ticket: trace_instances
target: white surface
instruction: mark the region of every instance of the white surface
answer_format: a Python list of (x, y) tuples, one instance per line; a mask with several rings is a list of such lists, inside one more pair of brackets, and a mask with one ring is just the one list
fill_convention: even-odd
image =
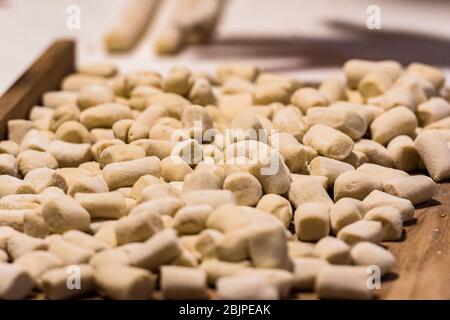
[[(395, 56), (401, 50), (406, 51), (412, 59), (421, 60), (428, 58), (435, 64), (446, 67), (450, 64), (450, 1), (388, 0), (277, 0), (230, 0), (218, 31), (217, 41), (213, 45), (197, 48), (191, 48), (174, 58), (158, 58), (151, 51), (151, 40), (165, 22), (175, 0), (163, 0), (158, 16), (140, 43), (130, 54), (110, 56), (104, 51), (102, 37), (127, 0), (0, 0), (0, 39), (2, 43), (0, 65), (0, 93), (6, 89), (53, 40), (62, 37), (70, 37), (78, 39), (78, 61), (82, 63), (108, 59), (116, 62), (124, 72), (139, 69), (154, 69), (164, 72), (175, 63), (185, 64), (196, 70), (212, 70), (220, 61), (243, 60), (251, 61), (271, 70), (296, 73), (299, 77), (319, 79), (327, 74), (339, 72), (332, 60), (337, 57), (365, 56), (382, 59), (388, 53)], [(365, 27), (367, 5), (377, 3), (382, 9), (382, 32), (403, 32), (414, 31), (413, 35), (398, 42), (383, 38), (371, 42), (374, 46), (368, 46), (361, 38), (383, 34), (378, 31), (369, 31)], [(72, 4), (80, 6), (82, 14), (82, 29), (74, 31), (66, 29), (67, 7)], [(356, 27), (351, 32), (340, 27), (344, 24)], [(327, 56), (331, 57), (316, 61), (317, 56)], [(432, 35), (437, 38), (423, 38)]]

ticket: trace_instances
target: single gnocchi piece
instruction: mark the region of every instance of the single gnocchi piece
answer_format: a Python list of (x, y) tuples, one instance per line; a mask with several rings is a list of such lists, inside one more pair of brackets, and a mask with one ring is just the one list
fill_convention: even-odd
[(347, 135), (354, 140), (361, 138), (365, 133), (367, 129), (367, 124), (365, 118), (357, 111), (350, 108), (328, 107), (318, 107), (309, 109), (306, 114), (305, 120), (308, 126), (312, 126), (316, 124), (323, 124), (340, 131)]
[(404, 135), (400, 135), (391, 140), (387, 146), (387, 149), (391, 156), (395, 168), (408, 172), (410, 172), (418, 168), (419, 162), (419, 156), (417, 151), (414, 145), (414, 141), (408, 136)]
[(111, 103), (115, 101), (115, 96), (113, 90), (109, 87), (105, 85), (95, 84), (91, 84), (93, 85), (88, 85), (83, 87), (79, 92), (77, 98), (77, 103), (78, 107), (82, 110), (98, 105), (105, 103)]
[[(353, 223), (362, 219), (365, 213), (366, 209), (366, 205), (359, 200), (352, 198), (347, 198), (345, 197), (338, 200), (330, 210), (330, 221), (332, 233), (336, 236), (342, 228)], [(371, 194), (375, 192), (374, 190)]]
[(136, 145), (126, 144), (116, 144), (118, 145), (113, 145), (105, 149), (100, 153), (99, 162), (101, 167), (104, 167), (109, 164), (113, 163), (122, 162), (144, 158), (146, 154), (145, 150), (140, 147)]
[(68, 195), (73, 196), (77, 193), (97, 193), (108, 192), (108, 186), (106, 182), (101, 175), (94, 175), (92, 176), (86, 176), (76, 179), (70, 183), (67, 192)]
[(115, 122), (113, 125), (112, 130), (115, 138), (124, 141), (125, 143), (129, 143), (137, 140), (144, 139), (148, 138), (149, 134), (148, 127), (136, 121), (129, 119), (126, 119)]
[(91, 63), (80, 65), (77, 67), (77, 71), (82, 74), (93, 75), (99, 76), (107, 78), (115, 76), (117, 74), (118, 70), (117, 66), (115, 64), (107, 62), (97, 62), (95, 63)]
[(124, 119), (132, 119), (132, 114), (131, 110), (128, 106), (116, 103), (104, 103), (87, 109), (83, 111), (80, 115), (80, 121), (87, 129), (102, 128), (112, 128), (115, 122)]
[(369, 194), (374, 190), (383, 190), (383, 185), (381, 181), (377, 178), (363, 172), (355, 170), (345, 172), (338, 177), (335, 182), (334, 189), (334, 199), (337, 200), (346, 197), (362, 200)]
[(187, 205), (204, 204), (212, 206), (213, 208), (217, 208), (223, 205), (229, 204), (232, 205), (236, 204), (234, 196), (232, 192), (228, 190), (203, 190), (201, 191), (195, 191), (187, 193), (182, 195), (181, 200)]
[(403, 221), (404, 222), (411, 220), (414, 216), (415, 210), (413, 204), (408, 199), (404, 199), (378, 190), (373, 190), (365, 199), (364, 197), (363, 203), (367, 210), (370, 210), (379, 207), (391, 207), (395, 208), (399, 210)]
[(83, 264), (88, 262), (90, 258), (94, 255), (95, 251), (90, 249), (84, 248), (64, 240), (63, 238), (55, 238), (48, 241), (48, 251), (58, 257), (62, 261), (64, 265), (70, 265)]
[(292, 221), (293, 213), (291, 205), (289, 201), (283, 197), (275, 194), (266, 194), (259, 200), (256, 206), (257, 209), (267, 212), (278, 218), (283, 224), (287, 229)]
[(291, 259), (304, 258), (317, 258), (316, 252), (315, 252), (313, 243), (299, 241), (291, 240), (289, 241), (288, 242), (288, 252), (289, 256)]
[(250, 206), (255, 206), (263, 195), (261, 183), (252, 175), (248, 173), (242, 172), (237, 172), (229, 175), (225, 178), (223, 185), (223, 189), (233, 192), (236, 202), (239, 205)]
[(55, 110), (50, 121), (50, 128), (52, 131), (56, 131), (63, 123), (71, 121), (78, 121), (80, 116), (81, 111), (79, 109), (76, 105), (72, 104), (67, 104), (69, 105), (63, 105)]
[(173, 26), (169, 26), (159, 32), (161, 32), (155, 40), (154, 49), (158, 54), (163, 55), (174, 54), (180, 50), (184, 43), (182, 38), (182, 34), (180, 29)]
[(285, 270), (266, 268), (247, 268), (239, 271), (238, 275), (261, 276), (267, 279), (278, 291), (280, 298), (288, 298), (291, 292), (292, 286), (293, 276), (291, 272)]
[(412, 63), (407, 67), (406, 72), (410, 74), (414, 74), (424, 78), (425, 79), (430, 82), (434, 85), (436, 89), (438, 89), (442, 87), (445, 81), (445, 77), (442, 71), (430, 65), (414, 62), (416, 63)]
[(117, 300), (146, 300), (151, 298), (156, 286), (156, 276), (147, 270), (128, 266), (118, 265), (106, 265), (95, 269), (94, 275), (96, 284), (107, 297)]
[(438, 182), (450, 177), (450, 149), (442, 135), (441, 135), (435, 130), (426, 130), (417, 136), (414, 145), (428, 172), (433, 179), (433, 180)]
[(374, 293), (371, 290), (367, 285), (368, 277), (370, 275), (364, 267), (345, 266), (335, 266), (329, 265), (321, 269), (317, 277), (315, 287), (320, 298), (337, 299), (371, 299)]
[(19, 153), (20, 149), (19, 144), (13, 141), (9, 140), (3, 140), (5, 141), (0, 141), (0, 153), (3, 154), (9, 154), (15, 156)]
[(5, 196), (15, 194), (33, 194), (37, 193), (36, 189), (31, 183), (27, 182), (15, 177), (7, 175), (0, 175), (0, 198), (3, 198)]
[(395, 169), (372, 163), (366, 163), (357, 168), (357, 171), (365, 173), (370, 175), (374, 177), (378, 177), (384, 185), (391, 180), (401, 178), (408, 177), (409, 174), (401, 170)]
[(167, 157), (171, 155), (172, 151), (176, 144), (176, 142), (172, 141), (165, 140), (149, 139), (139, 139), (131, 142), (132, 145), (136, 145), (144, 149), (146, 153), (146, 156), (155, 156), (162, 160)]
[(389, 110), (378, 117), (372, 122), (370, 126), (372, 138), (375, 141), (383, 145), (385, 145), (390, 141), (397, 136), (402, 135), (406, 135), (410, 136), (413, 135), (418, 124), (415, 116), (413, 112), (409, 109), (405, 107), (400, 106)]
[(298, 207), (295, 212), (294, 218), (296, 234), (299, 240), (304, 241), (317, 241), (329, 235), (330, 231), (330, 223), (329, 208), (323, 204), (317, 203), (306, 203)]
[(207, 280), (206, 273), (199, 269), (185, 267), (171, 266), (165, 266), (161, 268), (160, 284), (163, 296), (166, 299), (173, 299), (177, 300), (182, 299), (208, 299), (207, 286)]
[(414, 205), (425, 202), (433, 198), (437, 191), (437, 186), (435, 182), (430, 178), (426, 176), (422, 175), (417, 175), (401, 178), (395, 179), (388, 182), (384, 187), (384, 191), (389, 194), (395, 196), (409, 200)]
[(114, 190), (123, 187), (130, 187), (142, 176), (148, 174), (158, 177), (160, 176), (161, 172), (160, 160), (156, 157), (152, 156), (153, 157), (147, 157), (126, 161), (113, 163), (106, 165), (103, 169), (102, 174), (109, 187), (110, 190)]
[[(73, 267), (62, 267), (49, 270), (42, 275), (43, 291), (47, 299), (54, 300), (60, 300), (73, 298), (87, 294), (95, 290), (95, 286), (94, 271), (92, 267), (86, 264), (85, 264)], [(80, 285), (78, 289), (70, 289), (67, 284), (68, 278), (68, 272), (75, 272), (79, 271), (80, 278), (79, 283)]]
[(20, 145), (20, 150), (23, 151), (30, 149), (38, 151), (46, 151), (48, 148), (51, 141), (54, 137), (53, 133), (46, 131), (42, 130), (30, 129), (23, 138)]
[(84, 248), (98, 252), (109, 248), (108, 243), (98, 240), (94, 237), (81, 231), (77, 230), (71, 230), (66, 232), (62, 235), (62, 239), (73, 244), (78, 246)]
[(322, 268), (326, 267), (328, 264), (325, 260), (317, 258), (311, 257), (306, 257), (304, 258), (297, 258), (293, 259), (293, 283), (292, 285), (293, 289), (304, 291), (309, 291), (314, 290), (318, 274), (321, 272)]
[(374, 243), (378, 243), (382, 241), (384, 235), (382, 225), (379, 221), (359, 220), (344, 227), (338, 232), (337, 237), (345, 242), (350, 245), (353, 245), (357, 243), (362, 241), (366, 241)]
[(192, 75), (190, 71), (186, 68), (182, 66), (177, 66), (172, 68), (167, 76), (163, 81), (162, 86), (164, 91), (178, 94), (184, 97), (188, 93), (191, 86), (192, 85), (191, 80)]
[(399, 76), (402, 69), (401, 65), (398, 62), (390, 60), (376, 61), (365, 60), (355, 59), (351, 59), (344, 64), (343, 69), (347, 79), (347, 83), (349, 87), (354, 89), (357, 88), (361, 80), (370, 73), (377, 72), (384, 74), (388, 77), (393, 81)]
[(217, 258), (218, 254), (218, 245), (223, 239), (223, 233), (219, 231), (212, 229), (204, 229), (198, 236), (195, 241), (194, 250), (198, 252), (202, 260), (213, 259)]
[(379, 143), (372, 140), (362, 139), (355, 143), (353, 151), (361, 152), (365, 154), (371, 164), (376, 164), (380, 166), (391, 168), (393, 167), (393, 160), (388, 150), (384, 146)]
[(401, 214), (399, 210), (395, 208), (391, 207), (378, 207), (368, 211), (365, 215), (364, 219), (372, 221), (377, 221), (381, 222), (383, 230), (383, 241), (393, 241), (398, 240), (401, 238), (403, 230), (403, 223)]
[(217, 71), (217, 75), (219, 82), (223, 84), (227, 80), (231, 77), (237, 77), (246, 80), (250, 82), (254, 82), (259, 74), (261, 72), (257, 66), (250, 64), (245, 64), (239, 63), (241, 64), (223, 64), (218, 67)]
[(276, 102), (280, 102), (284, 104), (288, 104), (291, 94), (291, 88), (287, 88), (283, 83), (277, 82), (267, 82), (269, 83), (257, 84), (253, 91), (253, 99), (255, 104), (262, 105), (267, 105)]
[(5, 300), (14, 300), (26, 298), (31, 293), (33, 286), (33, 280), (29, 274), (21, 267), (17, 265), (4, 263), (0, 263), (0, 299)]
[(306, 165), (307, 158), (305, 149), (303, 145), (297, 141), (297, 139), (292, 135), (286, 132), (282, 132), (269, 136), (269, 142), (270, 146), (279, 152), (283, 156), (285, 163), (289, 169), (291, 173), (298, 172), (302, 171)]
[(291, 182), (290, 173), (282, 158), (283, 157), (274, 151), (271, 150), (267, 153), (264, 151), (259, 152), (252, 157), (249, 172), (257, 178), (261, 185), (264, 193), (284, 194), (288, 191)]
[(222, 261), (215, 259), (209, 259), (202, 262), (199, 267), (206, 272), (208, 284), (215, 286), (218, 280), (223, 277), (227, 276), (236, 275), (250, 265), (249, 261), (244, 261), (239, 263), (235, 263)]
[(64, 91), (51, 91), (47, 92), (43, 95), (42, 100), (43, 106), (53, 109), (57, 109), (62, 106), (65, 105), (75, 105), (77, 102), (78, 93), (74, 91), (66, 91), (62, 90)]
[(315, 107), (319, 107), (328, 105), (328, 101), (325, 95), (318, 90), (314, 88), (301, 88), (294, 92), (291, 98), (291, 103), (299, 108), (303, 112), (301, 113), (306, 113), (310, 109)]
[(69, 167), (76, 167), (85, 162), (88, 162), (92, 160), (91, 148), (90, 144), (84, 143), (72, 143), (66, 142), (59, 140), (55, 140), (50, 144), (49, 151), (56, 160), (60, 168)]
[(199, 171), (197, 170), (185, 176), (182, 191), (185, 192), (189, 192), (199, 190), (210, 190), (221, 189), (223, 183), (220, 178), (213, 173), (207, 170)]
[(28, 131), (32, 129), (32, 122), (27, 120), (19, 119), (15, 119), (13, 120), (9, 120), (7, 124), (8, 134), (8, 139), (20, 145), (23, 139), (26, 135)]
[(90, 215), (77, 201), (70, 197), (66, 196), (62, 196), (57, 198), (50, 198), (45, 200), (42, 205), (42, 212), (44, 220), (51, 230), (56, 233), (62, 233), (74, 229), (88, 232), (90, 224)]
[(95, 75), (91, 75), (76, 73), (72, 73), (74, 74), (70, 74), (64, 78), (62, 82), (61, 87), (63, 91), (78, 91), (84, 87), (85, 86), (96, 84), (105, 84), (106, 80), (102, 77), (100, 77)]
[(104, 41), (109, 51), (126, 51), (131, 49), (136, 43), (144, 32), (152, 16), (155, 12), (158, 2), (154, 0), (150, 0), (138, 1), (134, 0), (127, 3), (117, 22), (108, 32), (105, 36)]
[(118, 245), (121, 245), (129, 243), (140, 242), (144, 241), (150, 238), (158, 232), (164, 228), (163, 222), (160, 216), (155, 212), (149, 211), (143, 213), (130, 216), (123, 217), (122, 219), (118, 220), (114, 227), (115, 229), (115, 237)]
[(428, 100), (424, 91), (417, 83), (413, 82), (405, 82), (393, 86), (389, 89), (383, 94), (376, 97), (369, 98), (367, 103), (377, 105), (381, 107), (386, 110), (389, 110), (396, 107), (403, 106), (408, 108), (415, 113), (418, 105)]
[(13, 264), (21, 267), (32, 277), (33, 281), (33, 287), (42, 288), (42, 276), (44, 272), (53, 268), (60, 267), (64, 265), (60, 258), (51, 253), (47, 251), (40, 250), (36, 250), (27, 253), (18, 258)]
[(450, 103), (443, 98), (437, 97), (433, 97), (425, 102), (419, 105), (417, 109), (417, 117), (420, 123), (423, 127), (440, 120), (450, 116)]
[(299, 142), (301, 142), (306, 131), (306, 127), (300, 111), (297, 108), (288, 106), (281, 109), (275, 112), (272, 120), (274, 128), (278, 129), (281, 132), (285, 132), (289, 133), (295, 137)]
[(395, 257), (387, 250), (382, 247), (372, 243), (368, 242), (360, 242), (353, 246), (350, 252), (351, 258), (354, 264), (361, 266), (379, 266), (382, 276), (388, 273), (392, 269), (395, 264)]
[(309, 129), (303, 138), (303, 142), (305, 145), (313, 147), (315, 149), (322, 155), (333, 159), (340, 160), (344, 159), (349, 156), (353, 149), (354, 144), (351, 138), (339, 131), (328, 126), (320, 124), (316, 124)]
[(207, 79), (199, 78), (194, 80), (194, 81), (188, 95), (190, 101), (194, 104), (201, 105), (201, 106), (214, 105), (216, 104), (216, 99), (214, 95), (213, 89), (210, 83)]
[(343, 79), (336, 77), (331, 77), (324, 79), (321, 83), (319, 87), (319, 92), (323, 94), (326, 98), (329, 103), (333, 103), (345, 99), (345, 81), (343, 81)]
[(327, 185), (330, 189), (333, 187), (337, 178), (342, 174), (348, 171), (354, 170), (353, 166), (347, 163), (340, 161), (320, 156), (315, 158), (311, 161), (309, 165), (309, 169), (310, 175), (315, 176), (323, 176), (327, 178)]
[(328, 183), (328, 179), (326, 176), (314, 175), (306, 175), (296, 174), (292, 174), (291, 176), (293, 183), (300, 181), (302, 181), (306, 183), (309, 182), (315, 184), (313, 183), (318, 183), (325, 189), (327, 189)]
[(74, 197), (89, 213), (92, 218), (102, 218), (117, 219), (127, 215), (127, 211), (126, 200), (124, 196), (118, 191), (113, 192), (87, 193), (75, 193)]
[(248, 252), (251, 260), (256, 268), (267, 268), (284, 269), (288, 270), (290, 266), (288, 255), (287, 241), (284, 227), (280, 224), (261, 224), (253, 229), (248, 238)]
[(172, 227), (180, 234), (197, 234), (206, 228), (206, 224), (209, 216), (213, 210), (211, 206), (205, 205), (195, 205), (191, 206), (186, 206), (177, 211), (174, 217), (173, 225)]
[(358, 84), (358, 90), (361, 94), (366, 100), (372, 97), (375, 97), (380, 95), (387, 91), (393, 84), (393, 80), (386, 74), (379, 71), (375, 71), (367, 74), (362, 78)]
[(71, 143), (91, 143), (92, 141), (90, 133), (87, 128), (80, 123), (76, 121), (68, 121), (61, 124), (58, 128), (55, 133), (55, 139)]
[(34, 169), (41, 168), (45, 168), (56, 169), (60, 166), (57, 160), (51, 153), (47, 152), (38, 151), (32, 150), (27, 150), (20, 153), (17, 158), (20, 173), (25, 176), (29, 172)]
[(322, 184), (317, 181), (312, 181), (309, 179), (300, 179), (297, 181), (292, 183), (289, 188), (288, 197), (294, 208), (297, 208), (303, 204), (311, 202), (320, 203), (329, 207), (333, 206), (333, 202), (328, 194)]
[(157, 271), (161, 266), (169, 263), (180, 256), (182, 249), (180, 242), (176, 235), (175, 231), (172, 229), (166, 229), (157, 233), (152, 237), (150, 239), (134, 248), (132, 248), (127, 252), (131, 265), (140, 268), (142, 268), (153, 271)]
[(49, 187), (55, 187), (59, 188), (66, 193), (68, 186), (64, 176), (59, 173), (55, 170), (48, 168), (37, 168), (28, 172), (22, 180), (31, 184), (35, 187), (37, 193), (41, 193), (45, 189)]
[(315, 250), (318, 256), (326, 261), (331, 264), (338, 264), (345, 265), (350, 263), (350, 247), (346, 243), (339, 239), (333, 237), (327, 236), (318, 241), (315, 246)]
[(18, 164), (16, 159), (13, 155), (9, 154), (0, 154), (0, 174), (3, 175), (7, 175), (15, 177), (17, 177), (19, 170)]

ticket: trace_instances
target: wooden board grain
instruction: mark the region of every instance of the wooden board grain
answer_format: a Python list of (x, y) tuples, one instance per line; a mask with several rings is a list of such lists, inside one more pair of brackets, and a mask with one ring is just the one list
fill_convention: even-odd
[[(450, 299), (450, 182), (439, 183), (439, 189), (434, 199), (416, 208), (415, 221), (405, 226), (405, 235), (401, 241), (382, 243), (391, 250), (397, 259), (397, 263), (392, 273), (388, 274), (382, 284), (379, 293), (379, 299)], [(40, 101), (42, 94), (46, 91), (58, 89), (61, 81), (64, 76), (74, 71), (75, 67), (75, 44), (71, 41), (58, 41), (49, 48), (7, 92), (0, 100), (0, 136), (3, 140), (7, 121), (11, 119), (26, 118), (30, 109)], [(293, 298), (304, 299), (315, 299), (316, 295), (312, 293), (300, 293)], [(42, 295), (38, 295), (36, 299), (43, 299)]]
[(396, 256), (397, 264), (393, 271), (397, 278), (390, 281), (382, 282), (381, 297), (387, 299), (450, 299), (450, 192), (450, 182), (440, 183), (438, 191), (434, 199), (417, 208), (413, 224), (405, 227), (407, 238), (400, 242), (384, 243)]
[(41, 101), (42, 94), (48, 91), (58, 88), (64, 76), (74, 71), (75, 67), (75, 42), (71, 40), (60, 40), (51, 45), (32, 65), (11, 87), (0, 99), (0, 138), (4, 139), (6, 135), (7, 122), (12, 119), (22, 119), (27, 117), (30, 109)]

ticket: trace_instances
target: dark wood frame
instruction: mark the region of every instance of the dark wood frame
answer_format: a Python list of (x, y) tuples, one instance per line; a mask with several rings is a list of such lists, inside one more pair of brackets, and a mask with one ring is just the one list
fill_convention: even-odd
[(51, 45), (32, 65), (10, 88), (0, 99), (0, 138), (4, 139), (6, 136), (6, 130), (7, 122), (12, 119), (23, 119), (27, 117), (30, 110), (33, 106), (38, 105), (41, 100), (42, 95), (47, 91), (58, 89), (63, 77), (75, 71), (75, 42), (71, 40), (60, 40)]
[[(450, 299), (450, 182), (439, 184), (439, 191), (433, 200), (417, 208), (415, 220), (405, 227), (407, 241), (391, 242), (383, 243), (393, 252), (398, 262), (392, 273), (388, 274), (382, 284), (379, 296), (383, 299)], [(31, 108), (40, 102), (42, 94), (47, 91), (58, 89), (62, 78), (75, 70), (75, 43), (70, 40), (62, 40), (54, 43), (12, 86), (0, 99), (0, 137), (5, 138), (7, 120), (26, 118)], [(315, 298), (315, 294), (300, 293), (297, 298), (304, 299)]]

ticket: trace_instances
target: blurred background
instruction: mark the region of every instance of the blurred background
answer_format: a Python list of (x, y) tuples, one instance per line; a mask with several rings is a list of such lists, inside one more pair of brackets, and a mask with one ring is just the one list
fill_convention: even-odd
[[(85, 63), (108, 60), (116, 62), (122, 71), (132, 71), (138, 69), (153, 69), (164, 73), (175, 64), (184, 64), (197, 71), (211, 71), (221, 62), (252, 62), (267, 70), (297, 75), (306, 80), (314, 81), (338, 72), (343, 62), (350, 58), (383, 59), (394, 59), (406, 64), (412, 61), (419, 61), (443, 67), (450, 76), (450, 0), (227, 0), (212, 42), (208, 45), (190, 46), (175, 56), (161, 57), (153, 53), (152, 44), (156, 36), (167, 23), (176, 0), (160, 0), (157, 13), (138, 44), (129, 52), (117, 54), (108, 53), (105, 49), (103, 39), (106, 32), (117, 20), (128, 0), (0, 0), (0, 94), (4, 92), (41, 52), (56, 38), (70, 37), (78, 40), (78, 62)], [(65, 24), (69, 16), (66, 11), (69, 5), (78, 5), (81, 11), (81, 30), (69, 30)], [(369, 5), (377, 5), (381, 10), (381, 30), (369, 30), (365, 24), (369, 15), (366, 11)]]

